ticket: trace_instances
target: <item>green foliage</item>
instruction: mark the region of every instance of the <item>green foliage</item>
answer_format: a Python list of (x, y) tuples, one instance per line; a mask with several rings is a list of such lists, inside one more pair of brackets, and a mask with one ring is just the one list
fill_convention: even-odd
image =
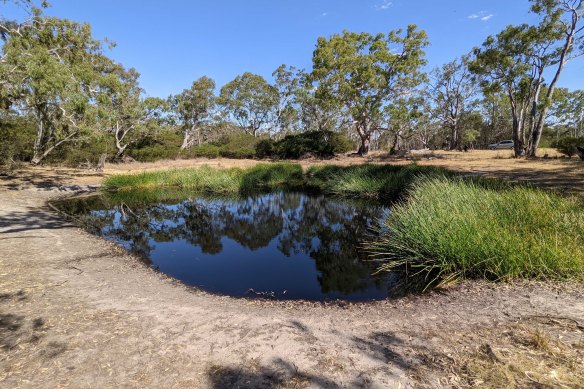
[(129, 156), (140, 162), (154, 162), (159, 160), (172, 159), (176, 159), (179, 154), (179, 150), (176, 146), (172, 146), (161, 144), (154, 144), (149, 146), (130, 150)]
[(410, 192), (407, 201), (393, 207), (385, 223), (386, 232), (370, 248), (379, 258), (386, 261), (385, 270), (407, 269), (410, 273), (421, 275), (425, 286), (449, 282), (459, 278), (485, 278), (494, 280), (520, 278), (553, 278), (582, 277), (584, 270), (584, 211), (580, 203), (575, 200), (528, 187), (504, 185), (459, 179), (434, 178), (417, 181)]
[(256, 156), (261, 157), (269, 156), (274, 158), (283, 159), (298, 159), (308, 155), (323, 158), (328, 158), (338, 154), (347, 152), (353, 149), (353, 143), (342, 134), (329, 131), (313, 131), (294, 135), (289, 135), (277, 142), (265, 141), (260, 144), (256, 145)]
[(112, 140), (105, 137), (93, 136), (95, 137), (90, 137), (79, 139), (71, 143), (69, 147), (64, 147), (55, 149), (54, 152), (47, 156), (45, 162), (52, 164), (76, 168), (83, 164), (88, 164), (95, 165), (103, 153), (108, 154), (110, 158), (114, 155), (115, 146)]
[(98, 122), (95, 126), (105, 128), (105, 133), (113, 138), (116, 149), (115, 159), (121, 159), (129, 147), (139, 142), (148, 136), (148, 131), (154, 129), (146, 125), (146, 116), (153, 108), (154, 100), (149, 100), (147, 108), (141, 97), (143, 91), (140, 87), (138, 82), (139, 74), (135, 69), (126, 70), (121, 64), (112, 65), (108, 73), (101, 78), (98, 99)]
[(9, 118), (5, 119), (0, 119), (0, 165), (7, 165), (13, 162), (24, 161), (29, 161), (32, 157), (32, 147), (35, 134), (34, 123), (24, 118)]
[(219, 102), (224, 108), (227, 113), (250, 135), (257, 136), (259, 131), (268, 127), (272, 126), (275, 120), (275, 111), (279, 100), (278, 90), (267, 82), (262, 76), (247, 72), (242, 75), (237, 77), (233, 80), (221, 88)]
[(577, 154), (577, 147), (584, 147), (584, 137), (577, 138), (575, 137), (565, 137), (553, 142), (553, 146), (560, 152), (566, 155), (571, 158), (573, 156)]
[(405, 32), (399, 30), (384, 34), (355, 33), (346, 31), (342, 34), (336, 34), (327, 39), (322, 37), (318, 39), (313, 58), (313, 71), (311, 77), (317, 84), (316, 98), (333, 103), (347, 110), (355, 123), (355, 127), (362, 141), (360, 153), (368, 153), (369, 145), (372, 131), (379, 127), (382, 120), (383, 107), (393, 99), (416, 87), (426, 78), (420, 70), (425, 63), (423, 48), (429, 43), (425, 31), (419, 31), (415, 25), (410, 25)]
[(249, 134), (240, 132), (224, 136), (216, 143), (219, 147), (219, 152), (220, 156), (227, 158), (243, 159), (250, 158), (254, 158), (255, 154), (255, 145), (261, 140)]
[(221, 149), (220, 147), (214, 144), (204, 144), (199, 146), (196, 146), (188, 150), (182, 152), (181, 154), (196, 157), (200, 157), (212, 159), (220, 157), (220, 153)]
[(186, 89), (181, 93), (175, 96), (169, 97), (170, 105), (176, 119), (180, 124), (184, 132), (184, 139), (181, 148), (186, 149), (192, 147), (196, 140), (195, 137), (196, 133), (201, 137), (202, 124), (210, 119), (211, 111), (216, 107), (216, 98), (214, 94), (215, 86), (215, 81), (208, 77), (204, 76), (192, 83), (190, 89)]
[(80, 24), (69, 20), (42, 16), (39, 9), (34, 9), (31, 21), (20, 27), (18, 33), (9, 34), (9, 39), (2, 45), (2, 61), (0, 61), (0, 99), (9, 97), (9, 102), (16, 108), (35, 118), (37, 134), (33, 148), (34, 154), (31, 162), (38, 163), (57, 147), (78, 137), (88, 130), (88, 126), (95, 112), (91, 102), (93, 91), (104, 73), (108, 72), (112, 61), (103, 55), (101, 42), (93, 38), (89, 24)]
[(269, 158), (273, 156), (274, 154), (275, 147), (274, 146), (275, 141), (271, 139), (263, 139), (258, 142), (255, 147), (255, 156), (260, 159), (265, 158)]
[(144, 162), (153, 162), (158, 160), (171, 159), (177, 159), (180, 155), (180, 145), (182, 141), (181, 135), (174, 131), (161, 131), (153, 135), (144, 138), (129, 150), (128, 154), (137, 161)]

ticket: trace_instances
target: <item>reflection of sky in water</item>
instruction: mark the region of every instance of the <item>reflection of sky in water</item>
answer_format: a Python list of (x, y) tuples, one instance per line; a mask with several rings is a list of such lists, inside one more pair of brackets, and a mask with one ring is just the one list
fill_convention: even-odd
[(129, 250), (143, 257), (161, 271), (186, 283), (213, 292), (235, 296), (255, 296), (254, 292), (267, 293), (281, 299), (332, 299), (365, 300), (387, 297), (389, 283), (386, 276), (371, 277), (376, 268), (361, 248), (364, 241), (374, 233), (371, 227), (378, 227), (377, 219), (387, 214), (387, 209), (370, 202), (366, 204), (330, 198), (293, 193), (273, 193), (240, 199), (206, 198), (195, 198), (167, 204), (161, 203), (129, 207), (124, 204), (111, 205), (106, 210), (103, 203), (95, 203), (92, 211), (82, 215), (102, 236), (119, 243)]

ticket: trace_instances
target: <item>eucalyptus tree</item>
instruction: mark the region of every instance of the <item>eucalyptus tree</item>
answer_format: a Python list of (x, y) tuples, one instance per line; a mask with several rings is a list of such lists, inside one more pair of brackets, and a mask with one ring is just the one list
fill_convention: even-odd
[(305, 75), (303, 71), (292, 66), (288, 67), (283, 64), (276, 69), (272, 74), (275, 80), (274, 86), (277, 92), (278, 99), (275, 114), (276, 133), (296, 132), (300, 130), (301, 123), (300, 118), (299, 96), (302, 85), (302, 79)]
[(418, 135), (418, 130), (424, 130), (421, 126), (428, 124), (424, 115), (425, 102), (423, 97), (419, 92), (411, 96), (396, 99), (383, 108), (386, 116), (386, 127), (387, 135), (390, 140), (389, 154), (393, 155), (400, 151), (404, 150), (407, 142)]
[(530, 106), (534, 98), (534, 92), (540, 87), (535, 85), (538, 81), (538, 76), (532, 63), (533, 43), (532, 38), (535, 34), (534, 28), (525, 24), (520, 26), (509, 26), (494, 37), (490, 35), (481, 47), (474, 50), (474, 58), (469, 65), (470, 70), (480, 77), (485, 95), (496, 94), (502, 91), (507, 95), (510, 105), (512, 120), (512, 133), (515, 155), (519, 156), (524, 155), (524, 146), (526, 138), (525, 127)]
[(468, 110), (472, 98), (477, 92), (477, 84), (472, 74), (468, 68), (469, 57), (465, 56), (459, 59), (448, 63), (439, 68), (435, 69), (431, 74), (431, 95), (434, 105), (434, 111), (437, 117), (445, 128), (449, 129), (449, 147), (451, 150), (460, 147), (461, 133), (460, 124), (461, 118)]
[[(525, 153), (529, 156), (535, 156), (541, 137), (548, 111), (560, 76), (565, 66), (570, 60), (583, 54), (584, 44), (582, 17), (584, 10), (584, 0), (532, 0), (532, 12), (541, 15), (542, 19), (537, 26), (522, 25), (518, 26), (509, 26), (495, 37), (489, 37), (485, 42), (482, 49), (475, 49), (475, 58), (471, 65), (472, 70), (483, 77), (483, 83), (487, 91), (504, 90), (509, 98), (513, 120), (513, 136), (515, 143), (515, 155), (519, 156)], [(552, 80), (547, 84), (545, 77), (550, 70), (553, 75)]]
[(175, 96), (171, 96), (170, 101), (171, 108), (183, 128), (184, 136), (181, 148), (186, 149), (190, 148), (196, 143), (200, 146), (204, 137), (202, 133), (204, 125), (210, 121), (216, 105), (215, 87), (216, 87), (215, 81), (208, 77), (204, 76), (193, 82), (190, 88)]
[(562, 130), (565, 134), (575, 138), (584, 136), (584, 91), (580, 90), (570, 91), (565, 88), (557, 88), (553, 100), (550, 105), (548, 117), (548, 124), (556, 129), (556, 137), (559, 137)]
[(324, 99), (316, 97), (315, 90), (311, 84), (304, 83), (302, 88), (298, 91), (298, 97), (299, 111), (301, 126), (304, 131), (331, 131), (342, 132), (348, 128), (352, 123), (351, 118), (347, 116), (341, 105), (336, 101), (329, 99)]
[(35, 10), (31, 22), (19, 27), (18, 33), (11, 34), (2, 47), (2, 55), (0, 63), (0, 79), (2, 96), (13, 104), (17, 110), (33, 117), (36, 125), (36, 136), (34, 141), (32, 163), (38, 164), (57, 147), (78, 137), (89, 130), (87, 123), (87, 118), (95, 113), (92, 102), (95, 96), (96, 86), (101, 77), (102, 43), (92, 37), (90, 24), (80, 24), (69, 20), (42, 16), (39, 10)]
[(142, 100), (142, 102), (145, 125), (150, 131), (147, 132), (157, 134), (163, 127), (172, 123), (168, 100), (157, 97), (147, 97)]
[(219, 102), (227, 114), (247, 133), (254, 136), (258, 136), (259, 132), (263, 130), (271, 131), (274, 127), (277, 105), (278, 107), (278, 92), (276, 88), (268, 83), (262, 76), (247, 72), (242, 75), (238, 76), (220, 89)]
[(547, 91), (541, 103), (537, 97), (533, 104), (532, 114), (533, 124), (529, 139), (527, 150), (528, 156), (534, 157), (540, 142), (547, 115), (557, 84), (566, 64), (573, 59), (582, 56), (584, 52), (584, 0), (532, 0), (532, 11), (542, 16), (542, 33), (549, 49), (538, 58), (542, 67), (553, 66), (553, 78), (547, 86)]
[(406, 96), (426, 78), (420, 69), (426, 63), (423, 48), (429, 44), (426, 33), (417, 29), (416, 25), (410, 25), (405, 32), (401, 30), (392, 31), (387, 34), (354, 33), (346, 31), (341, 34), (335, 34), (328, 39), (319, 37), (314, 53), (312, 78), (317, 88), (316, 97), (325, 101), (333, 101), (339, 104), (352, 119), (354, 128), (359, 136), (361, 143), (358, 152), (363, 155), (369, 152), (372, 134), (380, 125), (384, 106), (395, 99)]
[(98, 107), (98, 126), (103, 127), (105, 133), (113, 137), (117, 151), (115, 158), (121, 159), (129, 147), (144, 138), (147, 134), (146, 119), (146, 110), (142, 98), (143, 91), (138, 82), (139, 73), (133, 68), (127, 70), (121, 65), (112, 63), (100, 82), (97, 99)]
[(512, 121), (510, 105), (507, 95), (503, 92), (497, 93), (488, 93), (484, 94), (476, 102), (476, 110), (484, 117), (482, 129), (479, 138), (479, 142), (486, 145), (505, 139), (512, 137)]

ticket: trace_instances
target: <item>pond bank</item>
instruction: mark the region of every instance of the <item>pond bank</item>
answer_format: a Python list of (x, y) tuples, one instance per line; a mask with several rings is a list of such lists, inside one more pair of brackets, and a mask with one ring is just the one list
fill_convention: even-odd
[(537, 382), (554, 386), (577, 387), (582, 378), (582, 325), (584, 314), (581, 284), (530, 283), (497, 285), (470, 283), (422, 296), (368, 304), (325, 304), (234, 300), (191, 291), (140, 265), (138, 260), (106, 242), (68, 225), (44, 207), (45, 202), (70, 191), (82, 191), (69, 176), (71, 186), (58, 183), (52, 187), (21, 189), (17, 183), (4, 181), (0, 193), (0, 268), (2, 287), (0, 335), (4, 346), (0, 351), (0, 384), (10, 387), (100, 386), (153, 387), (167, 386), (213, 388), (235, 387), (321, 387), (325, 388), (433, 386), (446, 385), (496, 387), (512, 384), (527, 387)]

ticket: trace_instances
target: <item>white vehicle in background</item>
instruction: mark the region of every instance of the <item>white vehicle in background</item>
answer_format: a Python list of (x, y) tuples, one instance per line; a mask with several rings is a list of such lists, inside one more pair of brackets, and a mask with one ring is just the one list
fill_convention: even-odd
[(490, 150), (505, 149), (513, 149), (514, 147), (514, 141), (512, 140), (504, 140), (497, 143), (489, 145), (488, 147)]

